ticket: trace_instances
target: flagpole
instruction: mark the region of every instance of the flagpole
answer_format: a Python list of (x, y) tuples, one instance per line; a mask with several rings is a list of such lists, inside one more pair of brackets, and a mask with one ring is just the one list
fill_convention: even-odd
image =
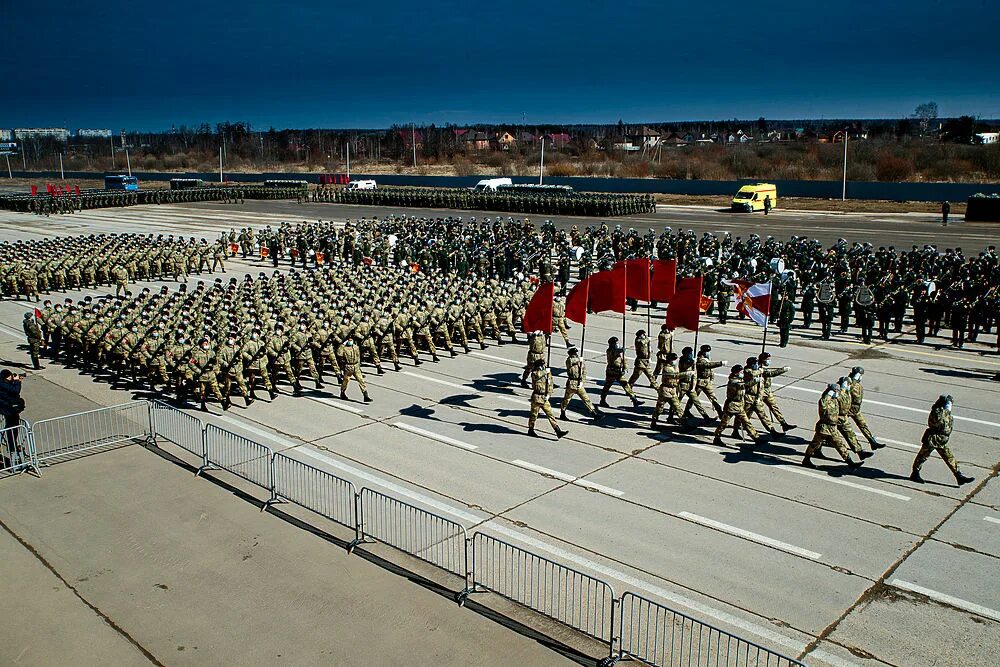
[(580, 351), (581, 358), (585, 356), (585, 346), (586, 324), (589, 307), (589, 275), (583, 280), (587, 280), (586, 287), (586, 294), (582, 328)]
[(764, 331), (763, 333), (761, 353), (764, 354), (766, 347), (766, 341), (770, 319), (769, 313), (765, 319)]
[(622, 322), (622, 346), (625, 347), (627, 343), (626, 328), (627, 298), (627, 264), (623, 264), (622, 269), (624, 273), (624, 278), (623, 282), (624, 286)]
[(647, 273), (647, 334), (651, 334), (651, 285), (652, 273), (654, 269), (652, 254), (651, 252), (649, 259), (649, 269)]

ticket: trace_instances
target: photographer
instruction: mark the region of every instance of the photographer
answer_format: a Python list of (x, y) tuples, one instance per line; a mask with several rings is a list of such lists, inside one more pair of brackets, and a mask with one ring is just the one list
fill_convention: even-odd
[(20, 415), (26, 406), (20, 395), (21, 389), (21, 376), (15, 374), (7, 368), (0, 372), (0, 413), (4, 418), (3, 428), (8, 429), (4, 435), (4, 441), (0, 443), (5, 451), (0, 462), (0, 468), (10, 467), (12, 457), (17, 450), (17, 443), (18, 435), (14, 428), (21, 424)]

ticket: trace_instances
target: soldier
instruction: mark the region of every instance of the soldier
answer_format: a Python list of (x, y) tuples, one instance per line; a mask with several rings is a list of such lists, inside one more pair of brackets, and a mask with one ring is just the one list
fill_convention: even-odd
[(337, 350), (337, 355), (340, 359), (343, 367), (343, 377), (340, 387), (340, 399), (349, 400), (346, 393), (350, 380), (354, 379), (362, 390), (364, 403), (373, 402), (367, 391), (367, 387), (361, 369), (361, 351), (351, 338), (347, 338)]
[(830, 340), (832, 333), (832, 329), (834, 318), (835, 289), (833, 283), (829, 278), (825, 278), (820, 284), (817, 293), (816, 300), (818, 304), (818, 315), (821, 325), (821, 335), (823, 340)]
[(763, 426), (770, 434), (775, 435), (780, 434), (773, 426), (763, 401), (763, 374), (757, 357), (748, 357), (744, 371), (745, 392), (744, 397), (744, 411), (749, 419), (756, 415)]
[(532, 437), (539, 437), (534, 428), (539, 412), (543, 411), (558, 439), (564, 436), (569, 432), (560, 428), (552, 413), (549, 403), (549, 398), (552, 392), (553, 384), (551, 372), (546, 368), (544, 359), (538, 359), (533, 362), (531, 373), (532, 389), (528, 427), (528, 435)]
[(857, 452), (862, 459), (868, 458), (873, 452), (863, 452), (855, 434), (848, 421), (852, 402), (850, 387), (850, 380), (846, 377), (841, 377), (837, 384), (839, 388), (837, 393), (838, 407), (838, 413), (837, 426), (838, 430), (852, 451)]
[(238, 347), (236, 333), (230, 332), (225, 342), (218, 352), (218, 360), (223, 378), (223, 385), (224, 407), (232, 405), (230, 396), (233, 383), (235, 382), (248, 408), (254, 400), (250, 395), (244, 376), (244, 366), (242, 352)]
[(284, 335), (284, 327), (279, 324), (267, 341), (267, 354), (273, 371), (272, 376), (272, 384), (276, 394), (278, 393), (276, 382), (279, 371), (284, 371), (289, 383), (293, 385), (293, 392), (301, 393), (301, 386), (297, 376), (294, 372), (291, 364), (290, 339)]
[(691, 416), (692, 408), (698, 411), (704, 421), (712, 419), (698, 398), (695, 387), (697, 368), (692, 347), (685, 347), (679, 360), (678, 369), (680, 373), (678, 388), (678, 392), (681, 399), (686, 399), (683, 415), (683, 421), (688, 422)]
[(861, 413), (861, 407), (863, 402), (864, 390), (862, 384), (862, 379), (864, 372), (863, 367), (858, 366), (853, 368), (849, 377), (851, 403), (849, 408), (848, 415), (853, 420), (870, 444), (872, 450), (876, 450), (886, 446), (878, 442), (872, 433), (865, 419)]
[(527, 381), (528, 377), (533, 371), (536, 361), (545, 359), (546, 343), (546, 339), (544, 333), (539, 330), (528, 333), (528, 347), (526, 364), (523, 370), (521, 378), (521, 386), (524, 388), (529, 388)]
[(779, 327), (779, 346), (783, 348), (787, 346), (789, 339), (791, 327), (795, 316), (795, 308), (792, 300), (783, 293), (779, 302), (777, 310), (777, 323)]
[(636, 356), (633, 371), (627, 383), (634, 387), (636, 381), (641, 375), (645, 376), (654, 390), (658, 388), (658, 384), (651, 371), (649, 362), (650, 354), (650, 348), (648, 336), (644, 330), (641, 329), (636, 332), (634, 344)]
[(642, 406), (642, 401), (638, 400), (631, 386), (624, 377), (627, 367), (624, 350), (620, 345), (617, 337), (611, 337), (608, 342), (608, 347), (606, 353), (607, 360), (604, 385), (601, 392), (600, 407), (610, 407), (607, 402), (607, 397), (613, 384), (620, 383), (626, 394), (632, 401), (634, 407)]
[(247, 384), (250, 398), (256, 400), (255, 387), (255, 382), (258, 372), (264, 386), (272, 400), (276, 397), (277, 393), (271, 381), (268, 371), (268, 363), (267, 346), (262, 342), (258, 330), (251, 331), (249, 340), (243, 347), (243, 361), (248, 377)]
[(720, 446), (724, 444), (721, 438), (723, 431), (729, 424), (730, 420), (734, 420), (734, 428), (737, 432), (741, 429), (751, 437), (754, 442), (758, 441), (758, 434), (749, 420), (745, 411), (745, 398), (746, 386), (743, 379), (743, 366), (737, 364), (731, 369), (727, 387), (727, 395), (724, 408), (721, 412), (720, 422), (715, 431), (714, 435), (713, 444)]
[(695, 385), (695, 394), (703, 394), (708, 398), (716, 412), (719, 419), (722, 420), (723, 409), (715, 395), (714, 386), (714, 369), (728, 365), (728, 360), (711, 361), (711, 346), (706, 344), (700, 347), (696, 363), (696, 369), (697, 377)]
[(798, 426), (787, 422), (778, 406), (772, 387), (772, 379), (790, 371), (790, 367), (787, 366), (779, 368), (770, 367), (770, 361), (771, 357), (770, 353), (762, 352), (758, 357), (759, 364), (761, 369), (762, 385), (762, 399), (764, 404), (768, 409), (772, 417), (779, 422), (784, 432), (788, 432)]
[(317, 389), (322, 389), (324, 385), (321, 379), (314, 360), (312, 346), (312, 341), (306, 322), (300, 322), (298, 329), (289, 337), (289, 346), (293, 362), (293, 368), (295, 372), (295, 385), (294, 392), (301, 393), (302, 389), (300, 376), (304, 367), (308, 371), (310, 376), (314, 381)]
[(723, 279), (719, 283), (716, 292), (718, 304), (718, 318), (720, 324), (726, 324), (728, 319), (728, 313), (734, 291), (730, 283)]
[(814, 438), (806, 450), (802, 464), (805, 468), (816, 468), (810, 458), (824, 446), (830, 446), (834, 447), (851, 469), (859, 468), (863, 461), (853, 461), (850, 457), (848, 449), (838, 435), (838, 425), (839, 409), (838, 400), (839, 386), (832, 382), (819, 399), (818, 406), (819, 417), (815, 427)]
[(217, 379), (219, 369), (217, 361), (211, 350), (209, 338), (202, 338), (198, 348), (192, 352), (189, 363), (193, 374), (197, 376), (200, 407), (202, 411), (208, 412), (206, 401), (206, 393), (210, 390), (217, 400), (222, 404), (223, 410), (228, 410), (229, 405), (223, 398)]
[(556, 296), (553, 301), (553, 325), (558, 330), (564, 341), (566, 348), (570, 347), (570, 343), (568, 331), (568, 325), (566, 317), (566, 313), (565, 304), (562, 297)]
[(598, 420), (604, 418), (604, 413), (594, 407), (586, 391), (586, 372), (583, 360), (579, 355), (578, 348), (571, 345), (568, 349), (568, 355), (566, 360), (567, 382), (560, 408), (560, 420), (566, 421), (566, 410), (573, 396), (578, 396), (583, 402), (588, 412)]
[(29, 350), (29, 355), (34, 369), (41, 369), (40, 360), (40, 351), (43, 344), (43, 337), (42, 332), (34, 316), (34, 312), (28, 312), (24, 314), (23, 323), (23, 329), (27, 339)]
[(120, 297), (127, 292), (127, 288), (129, 277), (126, 268), (120, 264), (117, 264), (112, 268), (110, 277), (114, 280), (116, 288), (115, 295), (116, 297)]
[(875, 299), (874, 294), (869, 286), (865, 284), (864, 278), (860, 278), (854, 297), (856, 323), (861, 330), (862, 340), (865, 345), (870, 344), (872, 340), (874, 321), (874, 314), (873, 310)]
[(928, 426), (921, 439), (921, 447), (916, 456), (909, 479), (917, 483), (923, 483), (924, 479), (920, 475), (920, 469), (932, 452), (936, 450), (954, 475), (959, 486), (972, 482), (976, 478), (963, 475), (960, 471), (958, 464), (950, 450), (948, 444), (953, 427), (953, 398), (949, 395), (942, 395), (933, 405), (928, 417)]
[[(657, 401), (652, 414), (650, 429), (658, 429), (657, 422), (665, 404), (669, 405), (668, 421), (672, 424), (678, 424), (678, 417), (682, 416), (683, 427), (688, 428), (687, 414), (681, 406), (678, 394), (680, 379), (682, 375), (677, 366), (677, 357), (676, 353), (668, 352), (665, 357), (662, 369), (661, 381), (657, 388)], [(683, 371), (683, 376), (690, 377), (694, 375), (693, 370)]]

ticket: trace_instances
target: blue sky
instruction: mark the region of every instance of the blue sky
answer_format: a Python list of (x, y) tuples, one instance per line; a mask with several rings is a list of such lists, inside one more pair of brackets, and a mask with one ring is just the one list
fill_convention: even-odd
[(792, 2), (597, 2), (592, 0), (489, 3), (436, 0), (418, 4), (395, 2), (326, 2), (242, 0), (236, 3), (175, 1), (75, 3), (58, 0), (41, 5), (0, 0), (6, 25), (0, 69), (0, 127), (48, 125), (162, 130), (174, 125), (247, 119), (255, 127), (385, 127), (394, 123), (521, 122), (535, 123), (648, 122), (692, 119), (900, 117), (922, 102), (936, 100), (942, 116), (968, 114), (999, 118), (1000, 3), (980, 0), (812, 3)]

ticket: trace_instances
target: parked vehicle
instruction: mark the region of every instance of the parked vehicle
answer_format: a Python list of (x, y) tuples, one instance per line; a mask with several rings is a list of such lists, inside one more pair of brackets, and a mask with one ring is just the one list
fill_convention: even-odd
[(770, 197), (770, 208), (776, 208), (777, 204), (777, 196), (776, 185), (767, 183), (758, 183), (743, 186), (734, 197), (730, 208), (734, 211), (748, 212), (763, 211), (765, 207), (765, 200)]

